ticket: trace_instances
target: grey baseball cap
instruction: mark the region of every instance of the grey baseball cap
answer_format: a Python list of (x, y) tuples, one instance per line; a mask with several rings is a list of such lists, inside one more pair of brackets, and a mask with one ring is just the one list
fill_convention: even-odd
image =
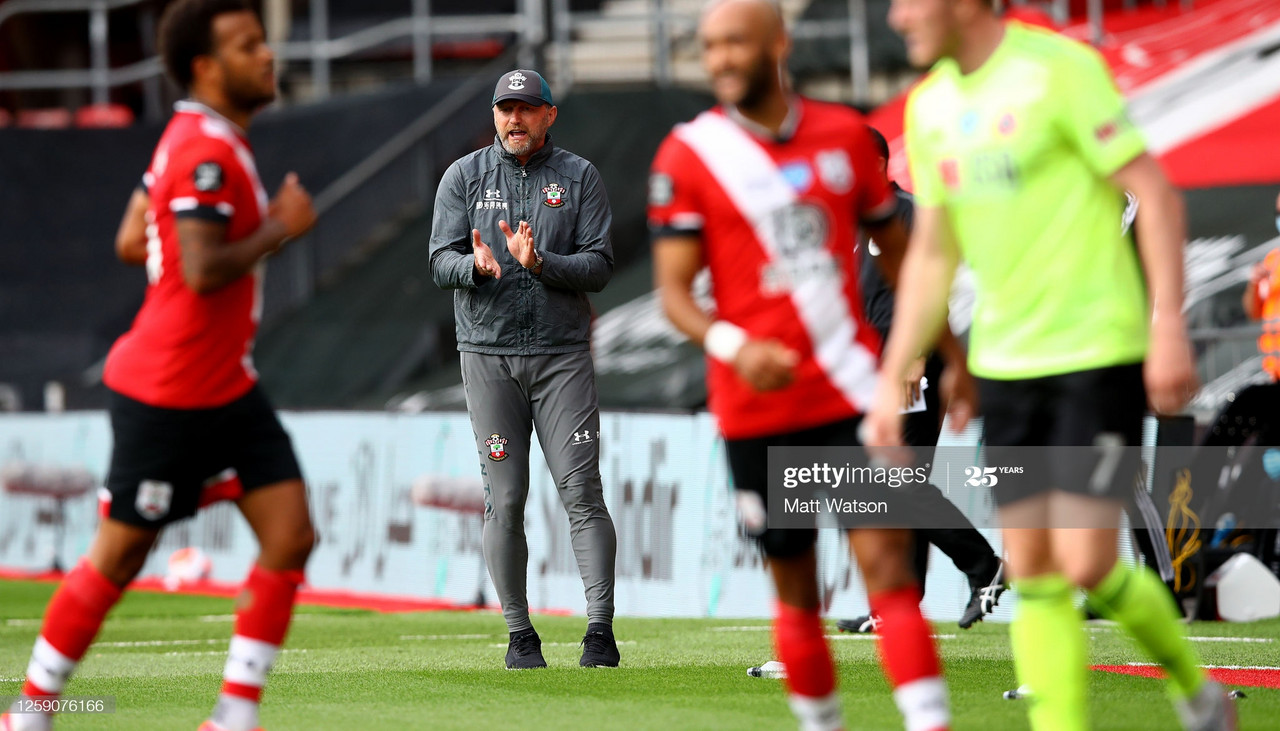
[(493, 97), (492, 104), (509, 99), (516, 99), (537, 106), (554, 104), (549, 86), (540, 74), (535, 71), (526, 69), (518, 69), (506, 73), (498, 80)]

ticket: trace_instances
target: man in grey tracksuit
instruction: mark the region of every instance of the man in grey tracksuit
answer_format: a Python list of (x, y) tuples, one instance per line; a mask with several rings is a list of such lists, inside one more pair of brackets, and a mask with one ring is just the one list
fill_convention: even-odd
[(611, 210), (600, 175), (587, 160), (554, 146), (547, 131), (558, 115), (546, 82), (533, 70), (516, 70), (501, 76), (492, 101), (497, 134), (492, 145), (458, 159), (446, 172), (437, 189), (430, 245), (432, 276), (439, 287), (452, 290), (464, 388), (485, 484), (484, 556), (509, 628), (508, 669), (546, 667), (539, 638), (530, 621), (526, 589), (528, 554), (523, 517), (529, 488), (530, 429), (535, 428), (570, 523), (572, 544), (586, 592), (588, 620), (581, 666), (618, 666), (619, 657), (612, 630), (616, 542), (614, 527), (604, 501), (599, 466), (599, 410), (589, 343), (591, 312), (586, 292), (600, 292), (612, 277)]

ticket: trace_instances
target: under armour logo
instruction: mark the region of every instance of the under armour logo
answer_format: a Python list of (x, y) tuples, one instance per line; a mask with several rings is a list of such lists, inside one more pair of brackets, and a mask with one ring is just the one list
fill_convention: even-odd
[(496, 189), (485, 189), (484, 194), (484, 200), (501, 200), (502, 196), (501, 191)]
[(573, 435), (573, 444), (581, 444), (591, 442), (592, 440), (591, 434), (589, 430), (584, 430), (581, 432), (575, 432)]
[(509, 78), (509, 90), (522, 90), (524, 87), (524, 82), (528, 78), (520, 72), (514, 72)]

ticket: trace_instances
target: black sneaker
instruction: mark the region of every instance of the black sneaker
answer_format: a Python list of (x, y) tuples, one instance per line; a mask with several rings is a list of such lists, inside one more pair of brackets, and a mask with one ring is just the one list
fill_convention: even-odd
[(881, 621), (877, 615), (870, 614), (850, 619), (837, 621), (836, 626), (839, 631), (852, 633), (869, 634), (877, 632)]
[(580, 661), (580, 667), (618, 667), (620, 660), (620, 654), (612, 630), (606, 626), (589, 626), (581, 644), (583, 651)]
[(506, 669), (522, 669), (545, 668), (547, 664), (542, 654), (540, 636), (532, 629), (511, 637), (505, 659)]
[(972, 586), (971, 597), (958, 624), (963, 629), (967, 629), (977, 622), (982, 621), (984, 617), (994, 611), (1000, 596), (1006, 589), (1003, 577), (1004, 573), (1004, 565), (1001, 561), (994, 576), (986, 586)]

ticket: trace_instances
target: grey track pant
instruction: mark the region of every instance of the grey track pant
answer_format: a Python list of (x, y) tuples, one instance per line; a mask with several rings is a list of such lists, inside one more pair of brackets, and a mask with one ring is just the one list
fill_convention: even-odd
[(599, 466), (599, 411), (593, 364), (589, 351), (532, 356), (487, 355), (464, 351), (460, 355), (465, 395), (479, 454), (485, 490), (483, 542), (485, 560), (510, 632), (530, 629), (527, 594), (528, 551), (524, 527), (525, 507), (529, 489), (529, 449), (532, 428), (536, 432), (570, 524), (571, 542), (585, 589), (589, 622), (611, 623), (614, 610), (616, 535), (604, 498)]

